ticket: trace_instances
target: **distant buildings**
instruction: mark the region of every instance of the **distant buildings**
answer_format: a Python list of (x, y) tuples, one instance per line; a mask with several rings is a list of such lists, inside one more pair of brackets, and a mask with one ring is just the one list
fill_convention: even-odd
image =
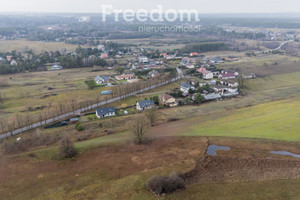
[(101, 59), (108, 58), (109, 58), (109, 55), (107, 54), (101, 54)]
[(140, 56), (139, 58), (139, 62), (142, 63), (149, 63), (149, 61), (147, 57), (145, 56)]
[(64, 68), (62, 66), (58, 65), (54, 65), (52, 66), (47, 70), (50, 71), (61, 70)]

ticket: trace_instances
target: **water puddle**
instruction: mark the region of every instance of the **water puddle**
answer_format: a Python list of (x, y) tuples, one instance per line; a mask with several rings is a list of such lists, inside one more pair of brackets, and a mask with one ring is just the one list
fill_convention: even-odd
[(230, 147), (226, 146), (210, 145), (209, 145), (207, 149), (206, 154), (211, 156), (215, 156), (217, 155), (216, 151), (222, 150), (226, 151), (230, 150)]
[(295, 154), (290, 152), (281, 150), (282, 151), (270, 151), (271, 154), (276, 154), (280, 155), (291, 156), (296, 158), (300, 158), (300, 155), (299, 154)]

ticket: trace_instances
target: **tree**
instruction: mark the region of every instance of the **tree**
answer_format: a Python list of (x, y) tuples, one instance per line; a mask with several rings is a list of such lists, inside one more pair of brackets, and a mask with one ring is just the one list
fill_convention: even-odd
[(194, 98), (194, 102), (198, 104), (204, 101), (204, 97), (199, 93), (195, 94)]
[(77, 151), (74, 146), (72, 142), (68, 136), (67, 136), (63, 138), (62, 138), (59, 143), (58, 152), (59, 156), (62, 158), (70, 158), (74, 157), (77, 153)]
[(120, 74), (124, 74), (122, 73), (126, 70), (122, 67), (120, 67), (117, 69), (117, 73), (118, 71)]
[(145, 115), (149, 121), (151, 125), (152, 126), (153, 126), (156, 120), (157, 116), (157, 108), (155, 103), (154, 106), (150, 109), (146, 110)]
[(238, 79), (239, 90), (244, 88), (244, 84), (245, 80), (244, 76), (241, 74), (239, 75), (237, 81)]
[(148, 121), (143, 117), (140, 117), (136, 118), (132, 127), (132, 132), (135, 137), (135, 142), (138, 144), (142, 144), (146, 143), (147, 139), (146, 135), (149, 125)]

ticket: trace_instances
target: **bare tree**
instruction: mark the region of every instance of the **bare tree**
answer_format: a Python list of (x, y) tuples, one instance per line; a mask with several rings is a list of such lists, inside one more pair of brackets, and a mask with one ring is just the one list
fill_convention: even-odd
[(59, 156), (63, 158), (70, 158), (74, 157), (77, 153), (77, 151), (74, 146), (72, 142), (68, 136), (67, 136), (63, 138), (62, 138), (59, 143), (58, 152)]
[(243, 89), (244, 88), (245, 78), (241, 73), (238, 77), (237, 81), (238, 79), (238, 81), (239, 87), (238, 85), (239, 89)]
[(146, 117), (140, 117), (136, 118), (132, 127), (132, 132), (135, 138), (135, 142), (138, 144), (142, 144), (146, 142), (147, 140), (146, 134), (148, 130), (149, 126), (148, 120), (144, 118)]
[(152, 108), (145, 111), (145, 115), (149, 121), (152, 127), (153, 125), (154, 127), (154, 124), (157, 118), (157, 107), (155, 104)]

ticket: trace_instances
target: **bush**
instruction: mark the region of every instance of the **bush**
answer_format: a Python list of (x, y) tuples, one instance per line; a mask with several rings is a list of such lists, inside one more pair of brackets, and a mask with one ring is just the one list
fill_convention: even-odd
[(166, 194), (171, 193), (177, 191), (175, 190), (185, 189), (185, 183), (183, 179), (177, 174), (171, 174), (167, 177), (155, 175), (150, 178), (147, 183), (147, 188), (151, 191), (158, 195)]
[(75, 129), (78, 131), (83, 131), (83, 126), (79, 123), (78, 122), (75, 126)]
[(61, 158), (70, 158), (74, 157), (77, 153), (77, 151), (69, 137), (65, 137), (60, 140), (58, 149), (58, 153)]

